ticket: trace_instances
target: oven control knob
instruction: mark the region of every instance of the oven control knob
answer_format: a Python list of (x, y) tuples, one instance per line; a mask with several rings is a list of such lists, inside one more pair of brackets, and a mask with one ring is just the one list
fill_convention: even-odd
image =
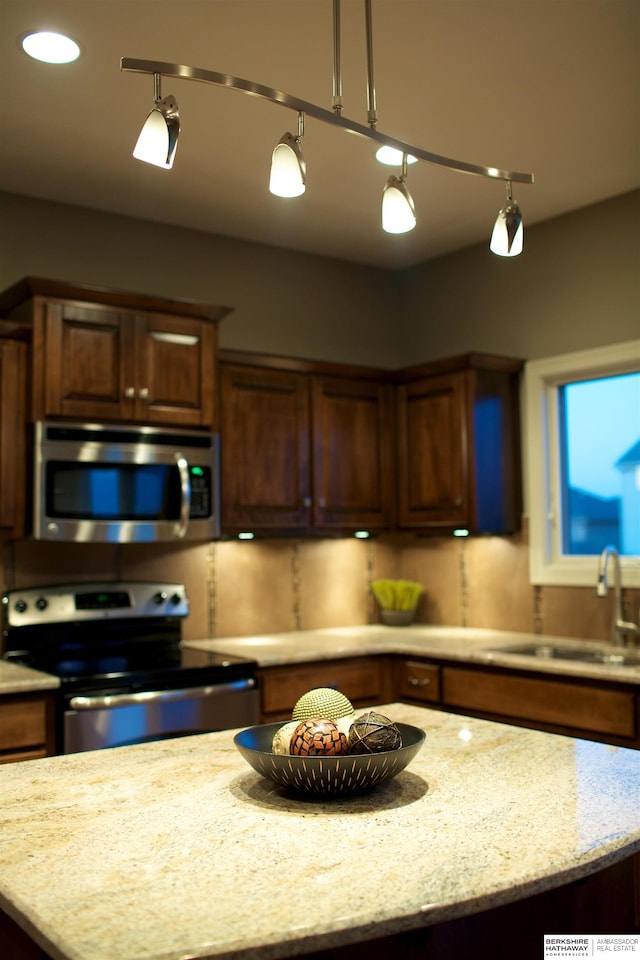
[(43, 597), (39, 597), (35, 603), (36, 608), (40, 611), (46, 610), (48, 606), (48, 600)]
[(182, 601), (182, 600), (181, 596), (177, 593), (175, 593), (171, 596), (170, 600), (171, 604), (175, 606), (179, 605)]
[(18, 613), (24, 613), (27, 609), (28, 606), (25, 600), (19, 598), (14, 605), (14, 610)]
[(164, 603), (167, 599), (167, 593), (163, 591), (159, 591), (154, 595), (153, 600), (156, 605), (160, 605)]

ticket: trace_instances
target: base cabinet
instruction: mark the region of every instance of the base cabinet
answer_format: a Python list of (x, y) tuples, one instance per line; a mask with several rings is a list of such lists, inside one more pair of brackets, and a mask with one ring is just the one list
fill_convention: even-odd
[(640, 748), (640, 693), (637, 685), (599, 682), (578, 678), (554, 678), (504, 669), (486, 668), (482, 666), (462, 666), (417, 659), (400, 659), (396, 664), (396, 688), (399, 699), (421, 703), (452, 712), (578, 737), (603, 741), (623, 746)]
[(54, 693), (45, 694), (8, 694), (0, 697), (0, 764), (55, 755)]
[(355, 707), (373, 705), (387, 701), (390, 691), (385, 683), (384, 658), (367, 657), (341, 660), (317, 662), (292, 666), (265, 668), (258, 672), (261, 695), (262, 722), (286, 721), (291, 719), (291, 714), (296, 703), (301, 696), (316, 687), (330, 687), (343, 693)]

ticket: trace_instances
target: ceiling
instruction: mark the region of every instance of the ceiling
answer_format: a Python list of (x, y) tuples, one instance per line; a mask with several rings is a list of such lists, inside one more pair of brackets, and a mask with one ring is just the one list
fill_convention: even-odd
[[(405, 267), (487, 240), (506, 193), (504, 184), (422, 163), (410, 168), (409, 181), (419, 221), (413, 233), (395, 237), (384, 234), (380, 225), (380, 197), (389, 169), (377, 164), (372, 143), (308, 117), (303, 146), (307, 167), (307, 191), (301, 199), (272, 198), (267, 189), (271, 151), (282, 133), (298, 130), (295, 112), (228, 89), (182, 80), (163, 80), (162, 93), (178, 100), (182, 128), (174, 168), (169, 172), (135, 161), (130, 153), (153, 100), (152, 78), (120, 71), (120, 57), (163, 60), (230, 74), (270, 86), (331, 111), (333, 58), (332, 0), (0, 0), (0, 190), (42, 198), (390, 269)], [(513, 185), (527, 226), (637, 188), (640, 184), (640, 3), (632, 0), (373, 0), (373, 42), (378, 130), (429, 151), (472, 163), (534, 173), (534, 185)], [(341, 0), (341, 58), (344, 116), (366, 125), (366, 39), (363, 0)], [(68, 33), (79, 42), (83, 54), (73, 65), (53, 66), (32, 61), (20, 50), (21, 35), (38, 27)]]

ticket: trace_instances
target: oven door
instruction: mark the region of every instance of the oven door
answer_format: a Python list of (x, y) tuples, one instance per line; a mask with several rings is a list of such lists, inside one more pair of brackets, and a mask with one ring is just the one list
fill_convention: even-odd
[(76, 694), (66, 696), (63, 719), (63, 753), (72, 753), (126, 745), (238, 727), (250, 726), (259, 722), (259, 696), (255, 679), (249, 678), (223, 683), (177, 690), (151, 691), (103, 695), (92, 693), (86, 696)]

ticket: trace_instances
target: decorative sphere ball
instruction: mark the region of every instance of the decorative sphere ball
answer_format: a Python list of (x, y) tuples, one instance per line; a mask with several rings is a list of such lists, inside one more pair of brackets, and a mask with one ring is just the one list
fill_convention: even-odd
[(398, 749), (402, 744), (401, 734), (397, 726), (387, 717), (372, 710), (357, 717), (350, 726), (348, 742), (349, 752), (356, 754), (374, 753)]
[(292, 715), (292, 720), (304, 720), (318, 718), (324, 718), (334, 721), (340, 718), (354, 713), (354, 708), (346, 696), (333, 688), (321, 687), (311, 690), (301, 696), (295, 705)]
[(296, 726), (290, 744), (290, 753), (299, 756), (333, 756), (347, 753), (348, 743), (346, 735), (340, 731), (333, 721), (320, 718), (303, 720)]
[(298, 721), (289, 721), (277, 730), (273, 738), (272, 745), (272, 753), (279, 755), (289, 755), (290, 751), (290, 744), (293, 733), (298, 725)]
[(354, 713), (341, 717), (334, 721), (339, 730), (344, 733), (348, 740), (350, 728), (355, 718), (355, 711)]

